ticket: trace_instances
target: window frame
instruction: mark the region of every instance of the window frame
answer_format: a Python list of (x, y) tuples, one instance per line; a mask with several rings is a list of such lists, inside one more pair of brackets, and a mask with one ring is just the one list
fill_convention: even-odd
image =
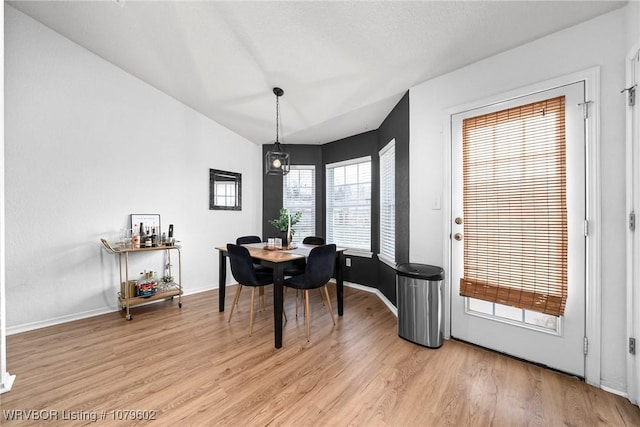
[[(325, 195), (326, 199), (325, 216), (325, 227), (327, 240), (337, 244), (338, 246), (346, 248), (345, 255), (371, 258), (373, 254), (371, 247), (372, 246), (371, 229), (372, 220), (373, 172), (373, 164), (372, 157), (370, 155), (332, 163), (325, 164)], [(329, 210), (333, 209), (332, 200), (332, 190), (336, 187), (332, 182), (330, 186), (329, 180), (333, 179), (335, 170), (339, 168), (355, 165), (365, 164), (369, 164), (370, 171), (369, 180), (368, 208), (369, 210), (369, 228), (367, 236), (368, 249), (354, 247), (339, 241), (336, 241), (332, 234), (333, 229), (330, 224), (333, 217)], [(357, 206), (366, 206), (364, 205), (354, 205)], [(358, 183), (358, 185), (366, 183)]]
[[(309, 236), (317, 236), (317, 195), (316, 191), (317, 175), (315, 165), (291, 165), (289, 173), (283, 177), (282, 183), (283, 199), (282, 206), (292, 214), (300, 209), (287, 204), (287, 182), (292, 172), (303, 170), (311, 170), (313, 175), (312, 189), (313, 195), (313, 204), (311, 211), (313, 214), (312, 224), (313, 230), (313, 234), (309, 234)], [(293, 239), (297, 241), (301, 236), (303, 238), (308, 236), (300, 234), (298, 229), (295, 227), (297, 231)]]

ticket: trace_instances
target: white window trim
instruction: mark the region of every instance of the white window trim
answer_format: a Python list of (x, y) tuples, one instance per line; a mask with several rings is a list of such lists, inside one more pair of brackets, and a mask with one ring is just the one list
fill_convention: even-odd
[(371, 156), (365, 156), (357, 158), (342, 161), (333, 163), (329, 163), (325, 165), (325, 170), (340, 167), (371, 161)]
[(365, 258), (372, 258), (373, 256), (373, 252), (369, 251), (362, 250), (360, 249), (349, 248), (345, 250), (344, 254), (349, 256), (353, 256)]
[(395, 260), (393, 260), (386, 256), (385, 255), (377, 254), (378, 259), (383, 263), (394, 269), (397, 267), (397, 264)]
[[(325, 185), (328, 173), (328, 170), (340, 167), (366, 162), (372, 162), (371, 156), (362, 156), (364, 157), (355, 158), (337, 162), (325, 164)], [(350, 256), (354, 256), (366, 258), (373, 258), (373, 252), (357, 248), (347, 248), (343, 254)], [(328, 200), (328, 193), (329, 189), (327, 187), (325, 190), (325, 201)], [(328, 227), (325, 223), (325, 232), (328, 236)], [(326, 211), (325, 209), (325, 222), (326, 220)], [(371, 246), (371, 240), (370, 243)]]

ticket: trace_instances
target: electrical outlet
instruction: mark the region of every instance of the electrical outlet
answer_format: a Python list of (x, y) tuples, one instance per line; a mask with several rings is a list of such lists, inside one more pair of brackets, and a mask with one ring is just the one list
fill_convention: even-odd
[(347, 258), (346, 257), (345, 262), (346, 267), (351, 267), (351, 258)]

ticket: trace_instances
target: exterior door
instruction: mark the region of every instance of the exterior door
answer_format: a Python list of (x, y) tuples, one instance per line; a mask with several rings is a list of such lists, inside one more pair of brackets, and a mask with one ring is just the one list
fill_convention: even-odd
[[(452, 288), (451, 305), (451, 333), (452, 337), (582, 377), (584, 377), (585, 333), (585, 254), (585, 126), (583, 116), (583, 104), (586, 98), (583, 81), (454, 115), (452, 119), (452, 209), (451, 228), (452, 232), (451, 277)], [(567, 295), (564, 313), (558, 316), (541, 313), (530, 309), (473, 298), (460, 296), (460, 281), (465, 275), (464, 267), (465, 239), (474, 239), (473, 235), (465, 235), (463, 208), (464, 204), (462, 125), (464, 119), (564, 96), (566, 149), (566, 247), (568, 251), (566, 258)], [(504, 227), (499, 221), (492, 226), (498, 228)], [(511, 249), (500, 248), (501, 253)], [(525, 161), (521, 168), (528, 168)], [(469, 229), (468, 234), (477, 233)], [(502, 262), (496, 258), (495, 263)], [(528, 265), (524, 268), (535, 268)]]

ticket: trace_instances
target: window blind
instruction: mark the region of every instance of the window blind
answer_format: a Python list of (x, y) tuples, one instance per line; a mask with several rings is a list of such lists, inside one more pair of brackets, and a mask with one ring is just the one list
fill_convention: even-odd
[(391, 140), (379, 153), (380, 159), (380, 256), (395, 264), (395, 140)]
[(327, 241), (332, 242), (340, 246), (352, 249), (371, 250), (371, 157), (367, 157), (326, 165), (327, 201), (326, 213), (327, 229)]
[(292, 214), (298, 211), (303, 212), (300, 220), (294, 227), (295, 230), (294, 241), (302, 241), (304, 237), (316, 235), (316, 208), (315, 185), (315, 166), (311, 165), (309, 166), (291, 165), (289, 174), (283, 176), (283, 207)]
[(564, 96), (463, 120), (463, 170), (464, 252), (464, 276), (460, 282), (460, 295), (558, 316), (563, 315), (567, 297), (567, 238), (566, 177)]

